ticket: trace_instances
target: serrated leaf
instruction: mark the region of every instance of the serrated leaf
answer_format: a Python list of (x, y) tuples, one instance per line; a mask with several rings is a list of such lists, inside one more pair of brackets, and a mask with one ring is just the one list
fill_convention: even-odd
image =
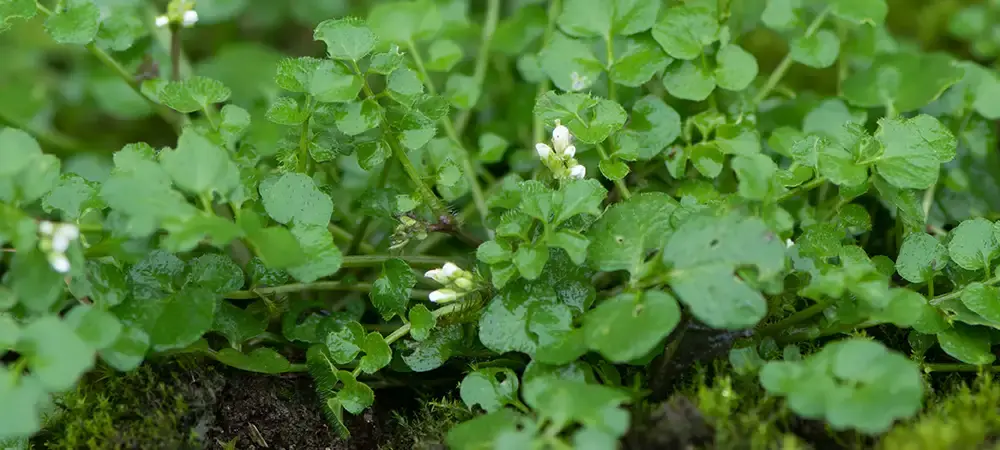
[(411, 336), (417, 341), (422, 341), (428, 338), (432, 330), (436, 325), (436, 318), (427, 307), (422, 304), (417, 304), (410, 309), (408, 316), (411, 326)]
[(381, 108), (378, 103), (369, 99), (363, 101), (346, 103), (336, 110), (334, 115), (336, 119), (337, 128), (342, 132), (350, 136), (359, 134), (379, 126), (381, 115)]
[(912, 283), (920, 283), (932, 280), (935, 273), (943, 269), (947, 264), (949, 260), (947, 248), (935, 238), (925, 233), (910, 233), (904, 240), (895, 263), (895, 268), (901, 277)]
[(176, 150), (162, 152), (159, 158), (164, 169), (173, 179), (177, 186), (193, 194), (200, 195), (216, 193), (227, 193), (239, 185), (238, 169), (225, 150), (191, 128), (184, 130), (179, 138)]
[(261, 199), (268, 214), (276, 221), (283, 224), (291, 224), (293, 221), (298, 224), (321, 225), (325, 227), (330, 221), (333, 210), (333, 203), (329, 196), (318, 188), (313, 180), (306, 175), (298, 173), (286, 173), (278, 177), (269, 178), (260, 183), (260, 189)]
[(537, 100), (534, 107), (534, 112), (536, 116), (548, 124), (553, 124), (557, 120), (567, 127), (575, 138), (583, 142), (595, 144), (603, 141), (614, 132), (622, 128), (627, 118), (627, 114), (618, 103), (605, 99), (595, 98), (585, 94), (574, 93), (558, 94), (553, 91), (548, 91)]
[(406, 312), (411, 290), (417, 282), (417, 277), (412, 272), (409, 266), (405, 261), (398, 259), (391, 259), (383, 263), (381, 276), (374, 282), (370, 295), (372, 303), (379, 311), (384, 320), (389, 320), (396, 315), (403, 316)]
[(45, 28), (49, 35), (57, 42), (61, 44), (69, 44), (84, 45), (90, 43), (97, 35), (100, 25), (100, 9), (90, 0), (75, 0), (54, 11), (55, 14), (48, 17), (45, 22)]
[(470, 409), (477, 405), (487, 412), (491, 413), (498, 410), (504, 406), (518, 402), (517, 398), (519, 387), (519, 382), (517, 376), (512, 370), (504, 368), (487, 368), (477, 370), (466, 375), (460, 386), (460, 395), (462, 400)]
[(289, 97), (280, 97), (271, 104), (266, 112), (266, 119), (277, 124), (291, 126), (300, 124), (310, 119), (311, 111), (300, 107), (297, 101)]
[(633, 87), (639, 87), (652, 79), (654, 75), (661, 71), (674, 60), (668, 57), (653, 39), (645, 35), (640, 35), (624, 39), (624, 51), (616, 52), (615, 59), (608, 72), (614, 82), (623, 85)]
[(672, 57), (685, 60), (690, 60), (696, 58), (703, 52), (703, 48), (718, 40), (720, 32), (719, 24), (714, 11), (704, 6), (704, 3), (693, 3), (673, 5), (664, 11), (661, 17), (652, 28), (652, 36), (663, 48)]
[(951, 231), (952, 238), (948, 244), (948, 252), (951, 260), (961, 267), (967, 270), (979, 270), (989, 266), (1000, 250), (1000, 244), (996, 236), (996, 225), (982, 217), (964, 221)]
[(889, 103), (900, 113), (912, 111), (927, 105), (937, 98), (949, 87), (961, 80), (963, 76), (963, 70), (955, 65), (951, 57), (938, 53), (927, 53), (902, 52), (882, 55), (874, 61), (871, 67), (848, 76), (841, 84), (842, 98), (857, 106), (869, 108), (882, 107)]
[(23, 21), (34, 17), (37, 13), (37, 9), (35, 0), (6, 0), (0, 3), (0, 33), (10, 28), (15, 21)]
[(220, 81), (201, 76), (195, 76), (182, 81), (172, 81), (165, 85), (159, 93), (159, 98), (162, 103), (182, 113), (189, 113), (207, 108), (212, 104), (224, 102), (231, 96), (231, 90)]
[(362, 21), (354, 18), (343, 18), (339, 19), (330, 19), (319, 23), (314, 30), (314, 40), (322, 41), (326, 44), (328, 56), (334, 59), (357, 61), (370, 53), (374, 48), (376, 41), (376, 36)]
[(941, 164), (955, 158), (957, 141), (950, 131), (936, 119), (928, 115), (922, 114), (910, 119), (884, 119), (880, 121), (880, 127), (874, 136), (882, 143), (884, 150), (876, 163), (876, 168), (885, 180), (899, 188), (925, 189), (934, 185), (937, 181)]
[(442, 25), (441, 15), (436, 4), (428, 0), (420, 0), (416, 1), (396, 1), (377, 4), (370, 9), (367, 22), (372, 29), (381, 39), (402, 45), (411, 42), (418, 42), (432, 37), (438, 32)]
[(328, 230), (326, 224), (297, 224), (290, 229), (305, 254), (305, 263), (292, 266), (287, 268), (288, 273), (292, 275), (295, 279), (303, 283), (310, 283), (324, 277), (332, 275), (340, 269), (343, 259), (342, 252), (335, 244), (332, 236)]
[(648, 250), (661, 248), (665, 244), (667, 235), (670, 230), (670, 216), (677, 207), (677, 202), (665, 193), (644, 193), (636, 195), (624, 202), (616, 204), (607, 210), (588, 232), (591, 243), (588, 258), (595, 267), (603, 271), (628, 270), (633, 277), (639, 276)]

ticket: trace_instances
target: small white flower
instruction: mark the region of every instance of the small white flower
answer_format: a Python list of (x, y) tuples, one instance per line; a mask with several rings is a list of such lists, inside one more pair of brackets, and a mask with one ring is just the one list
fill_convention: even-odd
[(65, 223), (58, 226), (54, 232), (54, 236), (58, 237), (62, 237), (71, 241), (77, 239), (79, 236), (79, 231), (78, 227), (72, 224)]
[(455, 300), (459, 297), (459, 294), (453, 290), (449, 289), (441, 289), (433, 291), (429, 294), (429, 301), (436, 303), (440, 303), (449, 302)]
[(52, 250), (59, 253), (64, 253), (68, 248), (71, 240), (64, 236), (58, 234), (53, 237), (52, 242)]
[(155, 23), (156, 27), (160, 28), (164, 27), (169, 24), (169, 18), (165, 15), (160, 15), (155, 18)]
[(557, 123), (557, 125), (554, 129), (552, 133), (552, 139), (554, 146), (558, 149), (564, 149), (570, 145), (570, 132), (566, 126)]
[(182, 21), (182, 25), (185, 27), (191, 27), (195, 25), (198, 21), (198, 13), (193, 10), (189, 10), (184, 13)]
[(70, 271), (70, 263), (68, 259), (64, 254), (58, 253), (53, 253), (49, 255), (48, 260), (52, 268), (56, 271), (60, 273), (66, 273)]
[(39, 223), (39, 233), (46, 235), (51, 235), (54, 233), (55, 227), (53, 223), (49, 221), (43, 221)]
[(786, 239), (785, 245), (786, 243), (786, 248), (790, 248), (791, 247), (795, 244), (794, 243), (791, 239)]
[(450, 281), (449, 277), (445, 275), (441, 269), (434, 269), (425, 273), (425, 277), (433, 280), (441, 284), (446, 284)]
[(458, 266), (448, 261), (441, 269), (445, 276), (452, 278), (461, 273), (462, 271)]
[(586, 168), (582, 165), (576, 165), (570, 169), (570, 177), (578, 179), (583, 179), (586, 174)]
[(543, 143), (537, 143), (535, 147), (538, 154), (541, 159), (544, 160), (548, 159), (552, 153), (552, 149), (547, 145)]
[(568, 145), (563, 151), (563, 156), (567, 158), (573, 158), (575, 155), (576, 149), (574, 145)]

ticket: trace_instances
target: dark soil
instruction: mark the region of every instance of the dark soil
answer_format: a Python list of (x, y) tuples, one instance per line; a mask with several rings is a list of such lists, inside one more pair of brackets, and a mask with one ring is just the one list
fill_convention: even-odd
[(373, 406), (357, 417), (346, 413), (343, 418), (352, 436), (346, 440), (338, 436), (329, 425), (321, 410), (317, 394), (308, 374), (267, 375), (240, 371), (202, 361), (182, 363), (147, 364), (133, 373), (122, 374), (111, 371), (94, 373), (61, 403), (62, 413), (32, 440), (35, 448), (53, 449), (178, 450), (209, 449), (264, 450), (360, 450), (379, 449), (390, 438), (394, 423), (391, 418), (396, 395), (383, 391)]

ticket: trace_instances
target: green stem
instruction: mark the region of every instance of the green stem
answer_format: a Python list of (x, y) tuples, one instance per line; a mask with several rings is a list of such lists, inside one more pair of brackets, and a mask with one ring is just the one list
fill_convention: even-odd
[(450, 215), (442, 200), (438, 198), (431, 188), (424, 182), (416, 168), (410, 160), (405, 150), (396, 139), (395, 137), (386, 135), (386, 140), (396, 158), (400, 163), (408, 177), (413, 181), (424, 200), (429, 202), (431, 209), (439, 216), (443, 216)]
[[(222, 297), (229, 299), (253, 299), (268, 295), (284, 294), (291, 293), (309, 291), (338, 291), (361, 292), (370, 292), (373, 288), (373, 284), (369, 283), (360, 283), (336, 281), (321, 281), (310, 283), (300, 283), (271, 287), (258, 288), (249, 290), (234, 291), (226, 294)], [(410, 293), (412, 298), (426, 299), (429, 295), (429, 291), (414, 290)]]
[[(351, 255), (356, 254), (361, 245), (366, 240), (367, 230), (372, 220), (372, 215), (365, 215), (360, 224), (348, 248), (347, 254)], [(386, 183), (391, 170), (391, 159), (383, 164), (379, 177), (377, 187), (379, 188), (383, 187)]]
[[(481, 43), (477, 57), (473, 74), (473, 79), (476, 85), (481, 88), (485, 79), (493, 35), (496, 29), (499, 16), (499, 0), (487, 0), (487, 6), (485, 20), (483, 26), (481, 38)], [(471, 109), (468, 109), (460, 111), (454, 123), (454, 127), (459, 136), (463, 133), (469, 119), (471, 113)]]
[(614, 41), (613, 36), (610, 35), (605, 38), (606, 46), (607, 65), (606, 69), (608, 73), (608, 98), (613, 101), (616, 101), (615, 83), (610, 75), (612, 66), (614, 62), (614, 47), (613, 49)]
[(820, 176), (808, 182), (790, 190), (779, 196), (774, 201), (774, 203), (779, 203), (801, 193), (811, 190), (821, 185), (827, 181), (824, 177)]
[[(156, 102), (144, 94), (139, 83), (132, 74), (131, 74), (106, 52), (97, 46), (93, 41), (84, 46), (93, 56), (110, 69), (124, 81), (150, 104), (155, 112), (176, 130), (180, 130), (180, 122), (172, 110)], [(37, 10), (48, 17), (54, 14), (52, 11), (40, 3), (36, 2)]]
[[(958, 298), (962, 295), (964, 289), (959, 289), (949, 293), (935, 297), (929, 300), (929, 304), (937, 306), (947, 301)], [(996, 276), (981, 282), (985, 285), (990, 286), (1000, 284), (1000, 276)]]
[(926, 373), (939, 372), (981, 372), (979, 371), (995, 373), (1000, 372), (1000, 366), (996, 365), (990, 366), (979, 366), (971, 364), (947, 363), (940, 363), (938, 364), (923, 364), (923, 368)]
[[(777, 85), (791, 66), (793, 62), (791, 52), (789, 52), (782, 59), (771, 74), (760, 91), (755, 96), (752, 101), (753, 106), (758, 106), (770, 93)], [(804, 34), (803, 38), (808, 38), (817, 32), (831, 10), (827, 7), (818, 15), (808, 27)]]
[[(410, 323), (404, 323), (403, 325), (387, 336), (385, 338), (386, 344), (390, 345), (396, 341), (406, 336), (410, 332), (412, 327)], [(432, 316), (436, 319), (444, 315), (460, 310), (463, 305), (464, 304), (460, 301), (443, 306), (433, 311), (432, 312)], [(359, 365), (352, 373), (355, 378), (360, 374), (361, 370)]]
[(760, 329), (755, 335), (760, 339), (767, 337), (773, 337), (779, 334), (783, 331), (808, 320), (820, 314), (834, 303), (834, 300), (825, 300), (795, 313), (778, 322)]
[[(488, 210), (482, 189), (478, 182), (477, 176), (471, 160), (470, 153), (465, 147), (460, 138), (451, 121), (448, 117), (442, 117), (439, 121), (446, 134), (458, 147), (462, 149), (462, 163), (465, 176), (470, 188), (474, 203), (480, 215), (481, 220), (485, 226), (488, 214)], [(419, 72), (429, 93), (436, 96), (437, 92), (429, 73), (427, 72), (421, 55), (414, 42), (410, 41), (407, 43), (409, 53), (411, 54)]]
[[(625, 184), (623, 179), (617, 179), (613, 182), (621, 193), (622, 197), (627, 200), (631, 197), (631, 193)], [(606, 161), (610, 159), (607, 153), (602, 144), (597, 144), (596, 147), (599, 153), (600, 157), (602, 161)]]
[(805, 331), (775, 338), (776, 343), (781, 345), (817, 339), (837, 334), (845, 333), (857, 330), (871, 327), (883, 324), (882, 322), (874, 321), (868, 321), (867, 322), (839, 325), (823, 330), (818, 333), (811, 331)]
[[(543, 37), (543, 46), (546, 46), (550, 42), (555, 31), (557, 19), (561, 10), (561, 0), (550, 0), (547, 14), (548, 20)], [(534, 120), (532, 137), (534, 143), (542, 142), (544, 137), (544, 124), (541, 119), (536, 115)], [(548, 77), (544, 77), (544, 79), (538, 86), (536, 93), (536, 100), (544, 95), (550, 89), (550, 82)]]
[(377, 266), (391, 259), (400, 259), (412, 265), (429, 266), (436, 267), (443, 266), (445, 263), (456, 260), (451, 258), (432, 256), (383, 255), (357, 255), (353, 256), (344, 256), (341, 267), (345, 268)]
[(209, 105), (204, 105), (203, 110), (205, 117), (208, 121), (211, 126), (214, 130), (219, 130), (220, 123), (219, 120), (219, 114), (214, 105), (208, 104)]
[(308, 165), (310, 158), (309, 152), (310, 136), (310, 128), (312, 101), (312, 97), (307, 95), (303, 109), (310, 112), (302, 123), (300, 131), (299, 152), (297, 168), (298, 172), (303, 173), (308, 173)]

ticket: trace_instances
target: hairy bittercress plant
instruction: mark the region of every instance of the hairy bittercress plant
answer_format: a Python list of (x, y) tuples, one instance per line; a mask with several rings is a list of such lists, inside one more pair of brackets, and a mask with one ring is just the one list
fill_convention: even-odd
[[(100, 112), (134, 119), (154, 116), (171, 144), (158, 147), (126, 137), (83, 143), (57, 132), (48, 114), (0, 110), (0, 275), (0, 439), (28, 437), (39, 431), (50, 397), (67, 391), (98, 362), (128, 372), (154, 354), (196, 353), (233, 367), (263, 373), (310, 372), (331, 425), (347, 437), (343, 413), (359, 414), (376, 402), (375, 383), (389, 371), (402, 379), (449, 365), (466, 370), (458, 392), (467, 406), (486, 413), (448, 433), (452, 448), (615, 448), (630, 426), (630, 404), (666, 396), (658, 381), (694, 325), (745, 336), (728, 355), (736, 373), (758, 376), (763, 387), (801, 417), (825, 420), (833, 429), (878, 434), (919, 411), (925, 390), (921, 373), (991, 365), (1000, 316), (1000, 223), (1000, 158), (996, 157), (997, 73), (988, 67), (900, 42), (886, 28), (886, 1), (551, 0), (547, 2), (380, 1), (354, 11), (312, 0), (276, 7), (309, 26), (323, 51), (296, 58), (240, 47), (269, 57), (243, 59), (221, 52), (193, 68), (184, 50), (205, 27), (255, 16), (247, 4), (173, 0), (163, 12), (91, 0), (0, 0), (0, 32), (43, 29), (64, 52), (86, 49), (100, 69), (76, 69), (57, 83), (91, 77)], [(979, 20), (984, 6), (963, 10), (951, 24), (983, 56), (995, 56), (985, 25), (969, 30), (960, 23)], [(774, 68), (765, 68), (750, 37), (765, 27), (789, 44)], [(790, 68), (835, 77), (836, 90), (791, 83)], [(862, 329), (908, 330), (910, 348), (864, 336)], [(79, 156), (90, 149), (106, 170), (90, 170)], [(0, 50), (30, 54), (19, 41), (0, 41)], [(802, 356), (797, 344), (808, 340), (821, 350)], [(48, 106), (71, 109), (64, 98)]]

